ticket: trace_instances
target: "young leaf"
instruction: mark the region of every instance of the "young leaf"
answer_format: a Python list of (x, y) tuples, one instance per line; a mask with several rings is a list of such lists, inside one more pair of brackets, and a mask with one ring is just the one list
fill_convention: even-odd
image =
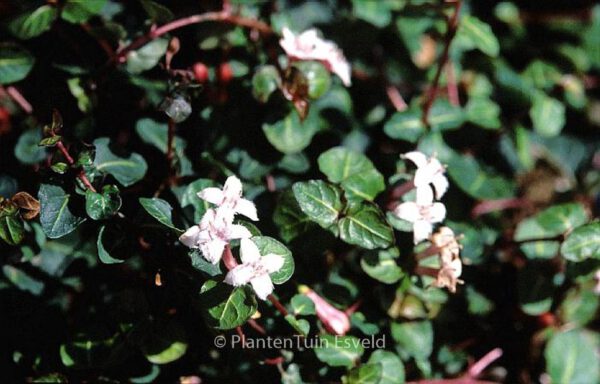
[(92, 192), (91, 190), (86, 190), (86, 211), (89, 217), (95, 220), (100, 220), (108, 218), (117, 213), (121, 206), (122, 202), (118, 188), (113, 185), (105, 185), (103, 188), (101, 193)]

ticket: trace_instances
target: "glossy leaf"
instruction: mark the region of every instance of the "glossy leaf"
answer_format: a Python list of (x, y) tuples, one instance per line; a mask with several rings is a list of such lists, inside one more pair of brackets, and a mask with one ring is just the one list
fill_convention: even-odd
[(127, 187), (137, 182), (143, 178), (147, 170), (147, 164), (143, 157), (137, 153), (133, 153), (126, 157), (120, 157), (114, 154), (109, 147), (109, 138), (100, 138), (93, 141), (96, 148), (96, 155), (94, 161), (94, 165), (98, 171), (112, 175), (120, 184)]
[(270, 237), (266, 236), (254, 236), (251, 240), (256, 244), (260, 251), (260, 255), (275, 254), (284, 258), (284, 263), (279, 271), (270, 274), (271, 279), (274, 284), (282, 284), (291, 278), (294, 272), (295, 266), (293, 257), (291, 252), (285, 245)]
[(105, 185), (102, 189), (101, 193), (93, 192), (90, 190), (86, 190), (86, 211), (89, 217), (95, 220), (100, 220), (108, 218), (117, 213), (121, 206), (122, 202), (118, 188), (113, 185)]
[(570, 261), (576, 262), (580, 262), (590, 258), (600, 259), (600, 222), (597, 221), (592, 223), (578, 227), (570, 233), (566, 240), (562, 243), (560, 251), (563, 257)]
[(15, 43), (0, 43), (0, 84), (10, 84), (24, 79), (29, 73), (33, 67), (35, 60), (34, 56), (26, 49)]
[(208, 280), (203, 285), (200, 292), (200, 299), (203, 305), (203, 310), (209, 324), (218, 329), (225, 330), (232, 329), (245, 323), (256, 311), (257, 307), (257, 302), (249, 286), (235, 287), (222, 283), (218, 283), (214, 280)]
[(351, 204), (344, 217), (339, 220), (339, 231), (341, 239), (348, 243), (358, 245), (367, 249), (386, 248), (392, 245), (394, 241), (394, 237), (392, 228), (387, 222), (383, 214), (378, 207), (372, 204), (361, 204)]
[(72, 232), (86, 219), (73, 214), (69, 205), (71, 195), (66, 193), (64, 189), (58, 185), (46, 184), (41, 184), (38, 194), (38, 198), (41, 204), (40, 221), (44, 233), (50, 238), (59, 238)]
[(140, 198), (139, 201), (142, 206), (146, 211), (146, 212), (160, 223), (165, 226), (171, 228), (178, 232), (183, 232), (174, 225), (172, 221), (172, 208), (170, 204), (164, 200), (159, 198)]
[(342, 209), (341, 196), (339, 189), (335, 186), (320, 180), (311, 180), (307, 182), (298, 182), (293, 185), (293, 189), (294, 195), (302, 211), (312, 220), (325, 228), (329, 227), (336, 222)]

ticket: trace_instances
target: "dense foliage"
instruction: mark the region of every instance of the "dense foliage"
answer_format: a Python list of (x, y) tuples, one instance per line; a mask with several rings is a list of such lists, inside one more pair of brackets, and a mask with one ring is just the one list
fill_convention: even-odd
[[(3, 380), (49, 382), (328, 382), (392, 384), (415, 380), (443, 383), (459, 377), (475, 382), (600, 383), (600, 220), (600, 6), (591, 1), (331, 0), (321, 1), (203, 0), (11, 0), (0, 2), (0, 364)], [(258, 340), (293, 340), (298, 344), (254, 347)]]

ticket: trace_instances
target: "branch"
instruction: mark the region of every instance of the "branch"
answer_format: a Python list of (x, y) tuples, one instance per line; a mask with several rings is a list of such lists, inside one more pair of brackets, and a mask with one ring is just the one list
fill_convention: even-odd
[[(74, 160), (62, 142), (63, 141), (58, 141), (56, 145), (65, 158), (67, 162), (70, 166), (74, 165), (75, 161)], [(77, 176), (82, 182), (86, 188), (93, 192), (96, 192), (96, 190), (91, 183), (87, 177), (87, 176), (82, 168)]]
[(11, 99), (27, 114), (33, 114), (33, 107), (17, 88), (13, 86), (8, 86), (5, 90), (2, 88)]
[(160, 27), (151, 30), (146, 34), (139, 37), (128, 45), (118, 50), (110, 59), (108, 64), (115, 64), (122, 63), (125, 59), (128, 53), (142, 47), (151, 41), (169, 32), (189, 25), (202, 23), (209, 21), (219, 21), (249, 28), (255, 29), (267, 35), (273, 33), (271, 27), (265, 23), (254, 19), (233, 15), (226, 11), (220, 11), (193, 15), (170, 22)]
[(287, 310), (276, 297), (272, 294), (271, 293), (268, 297), (269, 300), (275, 307), (284, 317), (288, 315), (288, 311)]
[(488, 200), (482, 201), (476, 204), (471, 211), (471, 217), (476, 218), (485, 214), (497, 211), (501, 211), (506, 209), (519, 208), (527, 208), (532, 207), (532, 203), (528, 200), (524, 198), (508, 198), (506, 199)]
[(441, 74), (449, 59), (449, 52), (451, 43), (456, 33), (458, 25), (458, 17), (462, 4), (462, 0), (458, 0), (451, 2), (446, 2), (449, 4), (453, 4), (455, 8), (453, 15), (447, 19), (447, 31), (445, 39), (445, 43), (443, 51), (439, 61), (438, 67), (434, 77), (433, 83), (428, 91), (423, 107), (423, 114), (422, 119), (424, 124), (428, 126), (429, 113), (437, 95), (438, 87), (441, 76)]

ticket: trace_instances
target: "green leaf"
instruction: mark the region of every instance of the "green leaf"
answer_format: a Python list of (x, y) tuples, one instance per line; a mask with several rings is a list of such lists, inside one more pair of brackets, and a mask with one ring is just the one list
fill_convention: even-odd
[(8, 29), (18, 38), (25, 40), (38, 36), (50, 29), (58, 14), (57, 8), (50, 5), (44, 5), (31, 12), (27, 12), (17, 17), (8, 23)]
[(549, 341), (546, 347), (544, 354), (546, 361), (547, 371), (553, 383), (586, 384), (600, 382), (600, 367), (597, 361), (597, 351), (591, 335), (584, 331), (578, 330), (573, 330), (569, 331), (556, 333)]
[(45, 159), (47, 152), (45, 148), (39, 146), (38, 144), (42, 138), (42, 134), (41, 130), (37, 128), (33, 128), (25, 131), (22, 133), (17, 142), (14, 149), (14, 155), (19, 161), (25, 164), (35, 164)]
[(482, 294), (474, 289), (472, 286), (467, 286), (466, 292), (466, 296), (468, 304), (468, 313), (476, 315), (485, 315), (490, 313), (494, 308), (494, 303)]
[(63, 162), (58, 162), (51, 165), (52, 172), (53, 171), (59, 174), (65, 174), (67, 171), (69, 167), (69, 165)]
[(405, 381), (405, 370), (402, 362), (397, 355), (391, 352), (383, 350), (375, 350), (371, 355), (368, 361), (368, 364), (380, 364), (382, 367), (381, 378), (378, 384), (403, 384)]
[(98, 15), (106, 4), (108, 0), (90, 0), (86, 1), (76, 0), (67, 0), (63, 7), (62, 6), (61, 18), (71, 23), (75, 23), (76, 24), (86, 22), (94, 15)]
[(361, 19), (379, 28), (384, 28), (392, 21), (392, 14), (389, 3), (385, 1), (359, 0), (352, 0), (353, 9), (353, 14), (356, 18)]
[(26, 49), (15, 43), (0, 43), (0, 84), (7, 84), (19, 81), (25, 78), (29, 73), (33, 67), (35, 60), (34, 56)]
[(222, 274), (221, 268), (219, 264), (213, 264), (205, 259), (200, 250), (196, 249), (192, 249), (189, 253), (191, 260), (192, 266), (197, 269), (203, 272), (212, 277), (217, 276)]
[[(575, 203), (566, 203), (550, 207), (532, 217), (522, 220), (518, 225), (515, 231), (514, 238), (515, 241), (528, 241), (520, 245), (521, 250), (526, 254), (528, 258), (552, 258), (559, 251), (559, 244), (558, 239), (552, 239), (557, 236), (561, 235), (583, 224), (587, 221), (587, 216), (585, 210), (581, 204)], [(526, 240), (548, 239), (550, 240), (532, 241)]]
[[(142, 118), (136, 122), (135, 131), (144, 142), (156, 148), (160, 151), (165, 154), (167, 153), (168, 139), (168, 127), (167, 123), (161, 123), (155, 120), (148, 118)], [(176, 163), (180, 169), (179, 173), (183, 176), (191, 175), (193, 173), (192, 168), (192, 164), (185, 154), (187, 143), (184, 139), (178, 136), (175, 136), (174, 143), (174, 150)]]
[(161, 4), (155, 1), (149, 0), (139, 0), (142, 6), (150, 18), (159, 24), (163, 24), (171, 21), (174, 17), (173, 13), (168, 8)]
[(172, 208), (170, 204), (166, 201), (162, 199), (158, 198), (139, 198), (139, 202), (149, 215), (156, 219), (160, 223), (178, 232), (184, 232), (175, 226), (172, 221)]
[(367, 249), (386, 248), (392, 245), (394, 241), (394, 237), (393, 230), (386, 220), (384, 215), (378, 207), (373, 204), (361, 203), (352, 203), (345, 214), (340, 220), (338, 224), (341, 239), (350, 244), (355, 244)]
[(267, 65), (258, 69), (253, 76), (252, 81), (252, 91), (255, 98), (262, 103), (266, 103), (272, 93), (278, 89), (281, 82), (280, 76), (276, 68), (271, 65)]
[(205, 316), (210, 325), (218, 329), (225, 330), (232, 329), (245, 323), (257, 310), (257, 303), (254, 295), (248, 286), (235, 287), (222, 283), (218, 283), (214, 280), (208, 280), (203, 285), (200, 292), (200, 299), (202, 304), (202, 308), (205, 312)]
[(579, 327), (584, 326), (595, 318), (596, 313), (600, 304), (600, 297), (593, 290), (587, 289), (584, 287), (574, 287), (568, 291), (560, 306), (559, 313), (563, 324), (573, 324)]
[(109, 138), (97, 138), (93, 143), (96, 148), (96, 155), (94, 161), (94, 165), (98, 171), (112, 175), (118, 182), (124, 186), (130, 186), (143, 178), (147, 170), (147, 166), (146, 162), (142, 156), (136, 153), (132, 153), (127, 157), (121, 157), (117, 156), (109, 149)]
[(488, 129), (497, 129), (501, 128), (500, 113), (501, 111), (499, 105), (487, 98), (483, 97), (470, 98), (465, 108), (467, 120), (475, 124)]
[(56, 136), (51, 136), (44, 138), (40, 141), (38, 145), (41, 146), (51, 147), (55, 146), (58, 142), (62, 140), (62, 136), (58, 135), (54, 135)]
[[(104, 245), (103, 241), (106, 226), (102, 225), (100, 229), (97, 240), (96, 244), (97, 246), (98, 256), (101, 262), (105, 264), (115, 264), (122, 263), (126, 260), (117, 259), (112, 257), (109, 252)], [(114, 247), (115, 243), (111, 243), (111, 246)]]
[(391, 325), (391, 333), (393, 338), (396, 342), (399, 350), (403, 355), (417, 359), (426, 359), (431, 355), (433, 347), (433, 328), (430, 321), (424, 320), (426, 321), (417, 321), (398, 323), (394, 321)]
[(358, 152), (347, 149), (343, 147), (334, 147), (321, 154), (318, 159), (319, 169), (327, 176), (329, 180), (335, 183), (340, 183), (346, 192), (348, 198), (352, 198), (363, 199), (371, 201), (382, 191), (386, 188), (383, 177), (375, 168), (370, 160), (364, 155)]
[(164, 326), (156, 324), (147, 335), (142, 346), (143, 353), (148, 361), (154, 364), (168, 364), (181, 358), (186, 352), (188, 347), (186, 335), (183, 327), (174, 321), (171, 321)]
[(122, 200), (119, 193), (119, 189), (114, 185), (104, 185), (100, 194), (86, 189), (86, 211), (89, 217), (95, 220), (107, 219), (117, 213), (121, 206)]
[(331, 77), (328, 70), (321, 63), (314, 61), (296, 61), (292, 65), (301, 71), (308, 83), (308, 96), (314, 100), (319, 98), (325, 94), (329, 89), (331, 85)]
[(297, 294), (291, 298), (290, 304), (294, 315), (315, 315), (316, 313), (315, 309), (315, 305), (313, 301), (305, 295), (301, 294)]
[(273, 123), (264, 123), (262, 128), (268, 141), (279, 151), (286, 154), (291, 154), (300, 152), (309, 145), (318, 129), (318, 118), (315, 114), (310, 112), (304, 121), (300, 121), (299, 114), (292, 110), (286, 117)]
[(467, 49), (471, 49), (476, 48), (491, 57), (496, 57), (499, 53), (500, 49), (500, 45), (490, 26), (486, 23), (471, 15), (465, 15), (460, 19), (459, 26), (456, 37), (456, 44)]
[(353, 336), (340, 336), (324, 335), (319, 338), (317, 346), (313, 349), (318, 359), (330, 366), (337, 367), (337, 366), (350, 367), (356, 363), (364, 353), (364, 348), (361, 343), (361, 340)]
[(70, 200), (71, 196), (64, 191), (60, 186), (48, 184), (41, 184), (38, 194), (38, 197), (41, 205), (40, 220), (44, 233), (50, 238), (58, 238), (70, 233), (76, 229), (80, 224), (87, 219), (75, 216), (70, 210), (68, 204)]
[(360, 263), (361, 267), (365, 273), (374, 279), (386, 284), (393, 284), (397, 282), (405, 275), (402, 269), (397, 264), (395, 260), (399, 256), (399, 252), (397, 248), (390, 248), (392, 249), (368, 253), (362, 258)]
[(4, 265), (2, 268), (5, 278), (19, 288), (20, 290), (27, 291), (36, 296), (39, 296), (42, 292), (44, 288), (44, 283), (40, 281), (34, 279), (19, 269), (11, 265)]
[(18, 208), (11, 204), (6, 205), (8, 206), (2, 207), (0, 205), (0, 238), (10, 245), (18, 245), (25, 238), (25, 233), (23, 221), (19, 215)]
[(180, 203), (182, 207), (192, 206), (194, 210), (194, 221), (199, 223), (203, 216), (210, 207), (210, 203), (198, 197), (197, 193), (206, 188), (211, 187), (217, 187), (218, 185), (213, 180), (207, 179), (199, 179), (187, 185), (184, 191), (179, 198)]
[(536, 132), (545, 137), (552, 137), (558, 135), (561, 131), (565, 124), (565, 119), (566, 109), (563, 103), (540, 92), (533, 99), (533, 103), (529, 114)]
[(410, 108), (404, 111), (394, 113), (390, 119), (384, 124), (384, 132), (390, 137), (394, 139), (407, 141), (414, 144), (426, 131), (426, 128), (422, 120), (422, 113), (421, 109), (415, 108)]
[(455, 155), (450, 158), (447, 171), (453, 182), (462, 190), (469, 195), (477, 199), (485, 200), (490, 199), (500, 199), (514, 196), (515, 188), (514, 183), (494, 172), (492, 169), (481, 164), (478, 160), (471, 156), (465, 156)]
[(148, 43), (141, 48), (128, 53), (126, 67), (127, 71), (132, 74), (139, 74), (154, 67), (164, 55), (168, 47), (169, 40), (165, 38), (158, 38)]
[(567, 238), (562, 244), (560, 250), (563, 257), (570, 261), (576, 262), (580, 262), (590, 258), (600, 259), (600, 222), (596, 221), (576, 228)]
[(291, 251), (284, 245), (278, 241), (268, 236), (254, 236), (251, 240), (256, 244), (259, 249), (261, 255), (274, 254), (281, 256), (284, 260), (284, 264), (279, 271), (270, 274), (271, 279), (274, 284), (282, 284), (288, 280), (293, 274), (295, 267), (294, 260)]
[(429, 114), (428, 122), (433, 131), (444, 131), (458, 128), (465, 122), (465, 114), (461, 107), (453, 105), (446, 99), (437, 99), (431, 108)]
[(289, 314), (285, 316), (285, 320), (298, 332), (303, 336), (307, 336), (310, 330), (310, 324), (307, 320), (303, 319), (298, 319), (292, 315), (290, 314)]
[(279, 231), (279, 235), (284, 241), (288, 242), (305, 232), (310, 228), (312, 222), (306, 214), (301, 209), (296, 199), (292, 190), (286, 190), (280, 197), (273, 215), (273, 220)]
[(342, 209), (341, 194), (340, 190), (336, 186), (320, 180), (311, 180), (306, 182), (298, 182), (293, 185), (293, 193), (302, 211), (312, 220), (324, 228), (329, 227), (336, 222)]
[(343, 382), (349, 384), (378, 384), (381, 382), (382, 374), (383, 369), (381, 364), (378, 363), (370, 364), (363, 364), (350, 370), (347, 376), (343, 377)]

